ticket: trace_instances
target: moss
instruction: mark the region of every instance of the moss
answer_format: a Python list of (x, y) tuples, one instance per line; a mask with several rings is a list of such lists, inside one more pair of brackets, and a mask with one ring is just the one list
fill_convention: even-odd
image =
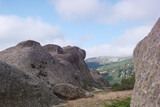
[(144, 69), (148, 68), (147, 67), (147, 63), (144, 63), (143, 66)]
[(153, 80), (157, 73), (157, 71), (155, 71), (151, 74), (150, 79), (151, 80)]
[(148, 82), (146, 81), (143, 85), (142, 89), (143, 87), (143, 91), (147, 86)]

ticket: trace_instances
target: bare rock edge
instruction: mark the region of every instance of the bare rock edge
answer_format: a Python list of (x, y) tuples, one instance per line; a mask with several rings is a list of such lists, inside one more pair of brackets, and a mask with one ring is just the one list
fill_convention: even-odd
[(131, 103), (131, 107), (160, 107), (160, 17), (157, 22), (154, 26), (149, 34), (143, 40), (139, 42), (134, 51), (134, 70), (136, 78), (136, 83), (135, 83), (133, 95)]

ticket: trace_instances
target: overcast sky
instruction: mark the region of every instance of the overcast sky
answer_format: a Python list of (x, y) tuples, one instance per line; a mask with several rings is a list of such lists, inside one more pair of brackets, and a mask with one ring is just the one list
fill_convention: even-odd
[(19, 42), (30, 39), (31, 40), (35, 40), (41, 43), (42, 45), (47, 44), (57, 44), (61, 46), (74, 45), (78, 46), (86, 50), (87, 54), (87, 58), (91, 57), (100, 56), (128, 56), (132, 55), (133, 50), (138, 42), (142, 39), (148, 34), (155, 23), (160, 16), (160, 0), (0, 0), (0, 51), (10, 46), (14, 46)]

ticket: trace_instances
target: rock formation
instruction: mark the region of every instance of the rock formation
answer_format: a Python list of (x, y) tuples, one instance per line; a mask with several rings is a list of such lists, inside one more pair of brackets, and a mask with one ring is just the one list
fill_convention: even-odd
[(131, 103), (131, 107), (160, 107), (160, 19), (159, 19), (148, 35), (148, 36), (143, 39), (143, 40), (139, 42), (134, 51), (134, 69), (136, 76), (136, 81), (135, 85), (132, 99)]
[(48, 89), (46, 85), (47, 84), (41, 83), (34, 84), (29, 81), (30, 77), (21, 71), (16, 68), (5, 63), (0, 61), (0, 107), (49, 107), (55, 104), (59, 104), (61, 101), (58, 97), (53, 94), (52, 90)]
[[(16, 79), (18, 80), (13, 82), (12, 76), (10, 80), (13, 85), (14, 83), (18, 90), (19, 88), (21, 94), (25, 96), (25, 93), (28, 93), (29, 90), (32, 93), (28, 95), (27, 98), (22, 98), (22, 103), (19, 103), (15, 102), (21, 100), (21, 96), (19, 100), (18, 94), (17, 96), (14, 96), (18, 99), (15, 101), (7, 100), (11, 102), (8, 104), (20, 104), (16, 106), (21, 106), (21, 104), (26, 104), (32, 99), (29, 99), (33, 93), (32, 100), (36, 102), (34, 103), (29, 103), (39, 107), (41, 107), (41, 105), (38, 105), (41, 100), (41, 96), (44, 100), (47, 96), (46, 100), (52, 98), (54, 99), (47, 102), (45, 100), (41, 102), (43, 107), (48, 106), (59, 103), (61, 101), (57, 98), (62, 96), (67, 98), (68, 99), (91, 96), (91, 95), (84, 90), (91, 90), (95, 88), (93, 87), (101, 89), (106, 86), (104, 83), (104, 86), (100, 85), (99, 82), (95, 81), (92, 77), (88, 68), (84, 61), (84, 59), (86, 55), (85, 51), (77, 47), (73, 47), (69, 46), (62, 48), (59, 46), (50, 44), (42, 47), (38, 42), (30, 40), (27, 41), (21, 42), (15, 46), (7, 49), (0, 52), (0, 60), (7, 63), (8, 64), (14, 66), (17, 70), (18, 71), (16, 75), (20, 75), (24, 74), (29, 78), (26, 80), (22, 75), (22, 78)], [(72, 89), (73, 93), (68, 96), (68, 93), (64, 93), (66, 89)], [(26, 84), (26, 91), (22, 92), (23, 88), (19, 85), (15, 84)], [(9, 91), (10, 90), (14, 90), (12, 95), (19, 93), (11, 87), (7, 87)], [(23, 100), (29, 98), (28, 102), (23, 102)], [(0, 86), (0, 90), (5, 90), (5, 88)], [(24, 83), (23, 83), (23, 79), (27, 81), (28, 82)], [(34, 93), (36, 89), (40, 90), (35, 93)], [(37, 92), (43, 93), (46, 95), (42, 95)], [(35, 89), (34, 86), (35, 84), (37, 84)], [(3, 72), (2, 76), (6, 74)], [(10, 83), (6, 83), (6, 84), (11, 85)], [(0, 102), (1, 105), (4, 102)], [(54, 95), (55, 92), (57, 96)], [(31, 87), (30, 89), (27, 87)], [(40, 97), (36, 96), (40, 95)], [(8, 78), (10, 77), (5, 77)], [(45, 92), (42, 91), (47, 91)]]
[[(73, 47), (69, 46), (62, 48), (56, 45), (55, 45), (49, 44), (51, 45), (47, 45), (43, 46), (44, 49), (54, 57), (57, 61), (58, 62), (63, 63), (67, 63), (69, 64), (64, 64), (63, 68), (66, 68), (66, 71), (74, 71), (70, 74), (75, 74), (74, 79), (76, 79), (72, 82), (69, 83), (71, 84), (83, 87), (85, 89), (89, 89), (89, 87), (94, 87), (101, 88), (100, 85), (95, 82), (92, 77), (90, 73), (89, 74), (89, 70), (84, 60), (86, 55), (85, 51), (77, 47)], [(78, 83), (73, 84), (74, 82), (74, 81), (78, 81), (81, 83), (77, 84)], [(73, 68), (68, 68), (71, 67)]]
[(108, 81), (99, 73), (100, 72), (95, 69), (90, 69), (90, 72), (94, 80), (98, 83), (99, 83), (100, 86), (105, 88), (106, 87), (110, 87), (110, 85)]
[(90, 93), (84, 90), (83, 90), (76, 86), (70, 84), (60, 83), (61, 84), (56, 84), (53, 88), (55, 94), (61, 98), (64, 99), (72, 99), (84, 97), (90, 97), (94, 96)]
[[(25, 41), (20, 43), (14, 47), (12, 47), (1, 52), (0, 53), (0, 60), (1, 60), (9, 64), (16, 66), (16, 67), (32, 77), (32, 81), (35, 82), (39, 82), (39, 80), (44, 81), (45, 81), (49, 84), (47, 85), (54, 85), (58, 83), (68, 83), (79, 86), (80, 87), (84, 85), (91, 86), (91, 81), (89, 85), (89, 83), (81, 81), (82, 77), (82, 75), (81, 71), (76, 68), (69, 62), (65, 60), (60, 59), (56, 60), (56, 56), (55, 58), (50, 54), (37, 42), (29, 40), (30, 41)], [(70, 57), (74, 60), (78, 60), (78, 56), (77, 55), (77, 59), (74, 59), (74, 56), (70, 55)], [(91, 80), (93, 83), (92, 78), (85, 78), (87, 81), (88, 79)], [(57, 50), (53, 50), (55, 54), (55, 52)], [(89, 74), (89, 71), (88, 73), (85, 74)]]

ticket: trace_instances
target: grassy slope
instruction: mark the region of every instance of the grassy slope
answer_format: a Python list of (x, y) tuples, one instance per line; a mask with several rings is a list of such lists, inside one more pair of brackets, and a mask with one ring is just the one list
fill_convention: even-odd
[(123, 60), (122, 61), (107, 63), (103, 65), (96, 62), (95, 63), (93, 62), (88, 62), (90, 63), (87, 62), (88, 67), (90, 68), (94, 68), (100, 71), (102, 74), (111, 84), (118, 83), (124, 78), (126, 78), (130, 77), (133, 72), (133, 59), (131, 58)]

